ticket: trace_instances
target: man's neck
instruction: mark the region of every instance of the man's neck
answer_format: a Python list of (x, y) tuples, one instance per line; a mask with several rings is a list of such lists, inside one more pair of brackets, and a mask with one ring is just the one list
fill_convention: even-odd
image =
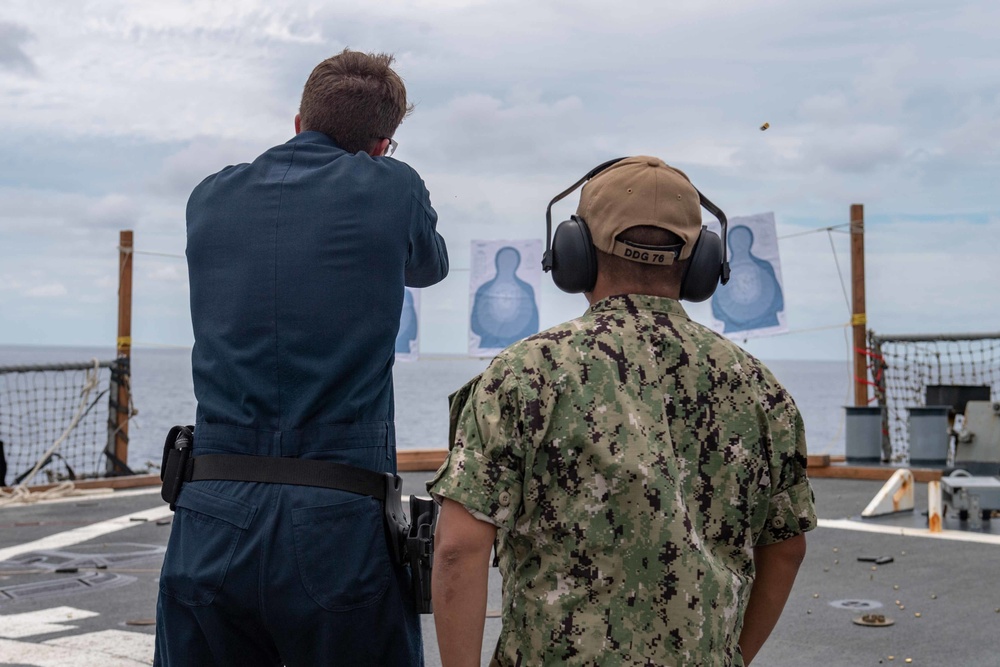
[(679, 287), (675, 285), (648, 285), (628, 284), (603, 280), (599, 275), (593, 291), (584, 294), (591, 305), (608, 297), (626, 294), (633, 294), (669, 298), (679, 301)]

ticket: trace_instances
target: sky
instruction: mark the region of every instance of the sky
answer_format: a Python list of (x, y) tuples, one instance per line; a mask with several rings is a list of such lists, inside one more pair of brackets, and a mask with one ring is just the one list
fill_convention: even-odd
[[(135, 230), (132, 338), (135, 345), (186, 346), (192, 343), (184, 252), (185, 203), (194, 184), (228, 164), (250, 161), (267, 148), (290, 139), (303, 83), (316, 63), (346, 48), (394, 53), (415, 110), (399, 128), (397, 156), (422, 174), (440, 219), (438, 228), (449, 244), (453, 274), (421, 295), (421, 353), (462, 354), (466, 351), (470, 241), (543, 238), (547, 202), (596, 164), (620, 155), (653, 154), (684, 170), (698, 188), (732, 217), (773, 211), (777, 224), (789, 334), (745, 341), (746, 348), (765, 359), (846, 359), (850, 263), (849, 234), (821, 229), (846, 224), (851, 203), (864, 204), (868, 326), (880, 334), (1000, 331), (1000, 273), (995, 258), (1000, 237), (1000, 49), (996, 48), (1000, 2), (915, 0), (618, 1), (391, 0), (351, 2), (4, 0), (0, 19), (0, 345), (115, 345), (119, 229)], [(582, 296), (562, 294), (545, 275), (539, 299), (543, 329), (580, 314), (587, 306)], [(575, 195), (554, 208), (556, 222), (575, 212)], [(687, 308), (695, 319), (707, 322), (711, 311), (703, 304)]]

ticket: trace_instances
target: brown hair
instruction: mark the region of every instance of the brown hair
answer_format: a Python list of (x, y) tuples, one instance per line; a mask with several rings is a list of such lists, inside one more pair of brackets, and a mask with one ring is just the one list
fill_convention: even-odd
[(395, 57), (384, 53), (364, 53), (347, 49), (341, 53), (323, 61), (314, 68), (305, 84), (300, 105), (301, 129), (319, 131), (329, 136), (343, 149), (352, 153), (369, 150), (375, 141), (392, 137), (402, 120), (413, 109), (406, 101), (406, 91), (402, 80), (391, 67)]
[[(670, 285), (680, 286), (689, 260), (675, 259), (671, 265), (656, 265), (634, 261), (604, 252), (595, 248), (600, 272), (607, 274), (614, 282), (623, 286), (653, 286), (664, 287)], [(630, 228), (617, 236), (619, 240), (650, 246), (667, 246), (684, 243), (677, 234), (661, 228), (645, 225)]]

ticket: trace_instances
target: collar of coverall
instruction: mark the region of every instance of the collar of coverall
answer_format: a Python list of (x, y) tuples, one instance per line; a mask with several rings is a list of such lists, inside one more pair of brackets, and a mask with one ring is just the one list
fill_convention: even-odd
[(687, 314), (679, 301), (666, 297), (636, 294), (626, 294), (607, 297), (593, 304), (590, 308), (589, 312), (606, 312), (619, 311), (636, 312), (645, 311), (662, 313), (679, 316), (689, 319)]
[(312, 130), (306, 130), (295, 135), (285, 143), (307, 143), (322, 144), (330, 146), (337, 146), (333, 139), (324, 133)]

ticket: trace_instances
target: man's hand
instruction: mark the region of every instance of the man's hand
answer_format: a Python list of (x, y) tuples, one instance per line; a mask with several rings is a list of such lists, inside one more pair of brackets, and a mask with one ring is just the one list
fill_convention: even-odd
[(749, 665), (767, 639), (779, 619), (806, 551), (805, 534), (800, 534), (787, 540), (773, 544), (755, 547), (753, 551), (756, 574), (744, 618), (739, 644), (745, 664)]
[(496, 527), (472, 516), (462, 504), (444, 498), (436, 529), (432, 586), (435, 625), (443, 667), (468, 667), (480, 665), (486, 609), (490, 553), (496, 536)]

